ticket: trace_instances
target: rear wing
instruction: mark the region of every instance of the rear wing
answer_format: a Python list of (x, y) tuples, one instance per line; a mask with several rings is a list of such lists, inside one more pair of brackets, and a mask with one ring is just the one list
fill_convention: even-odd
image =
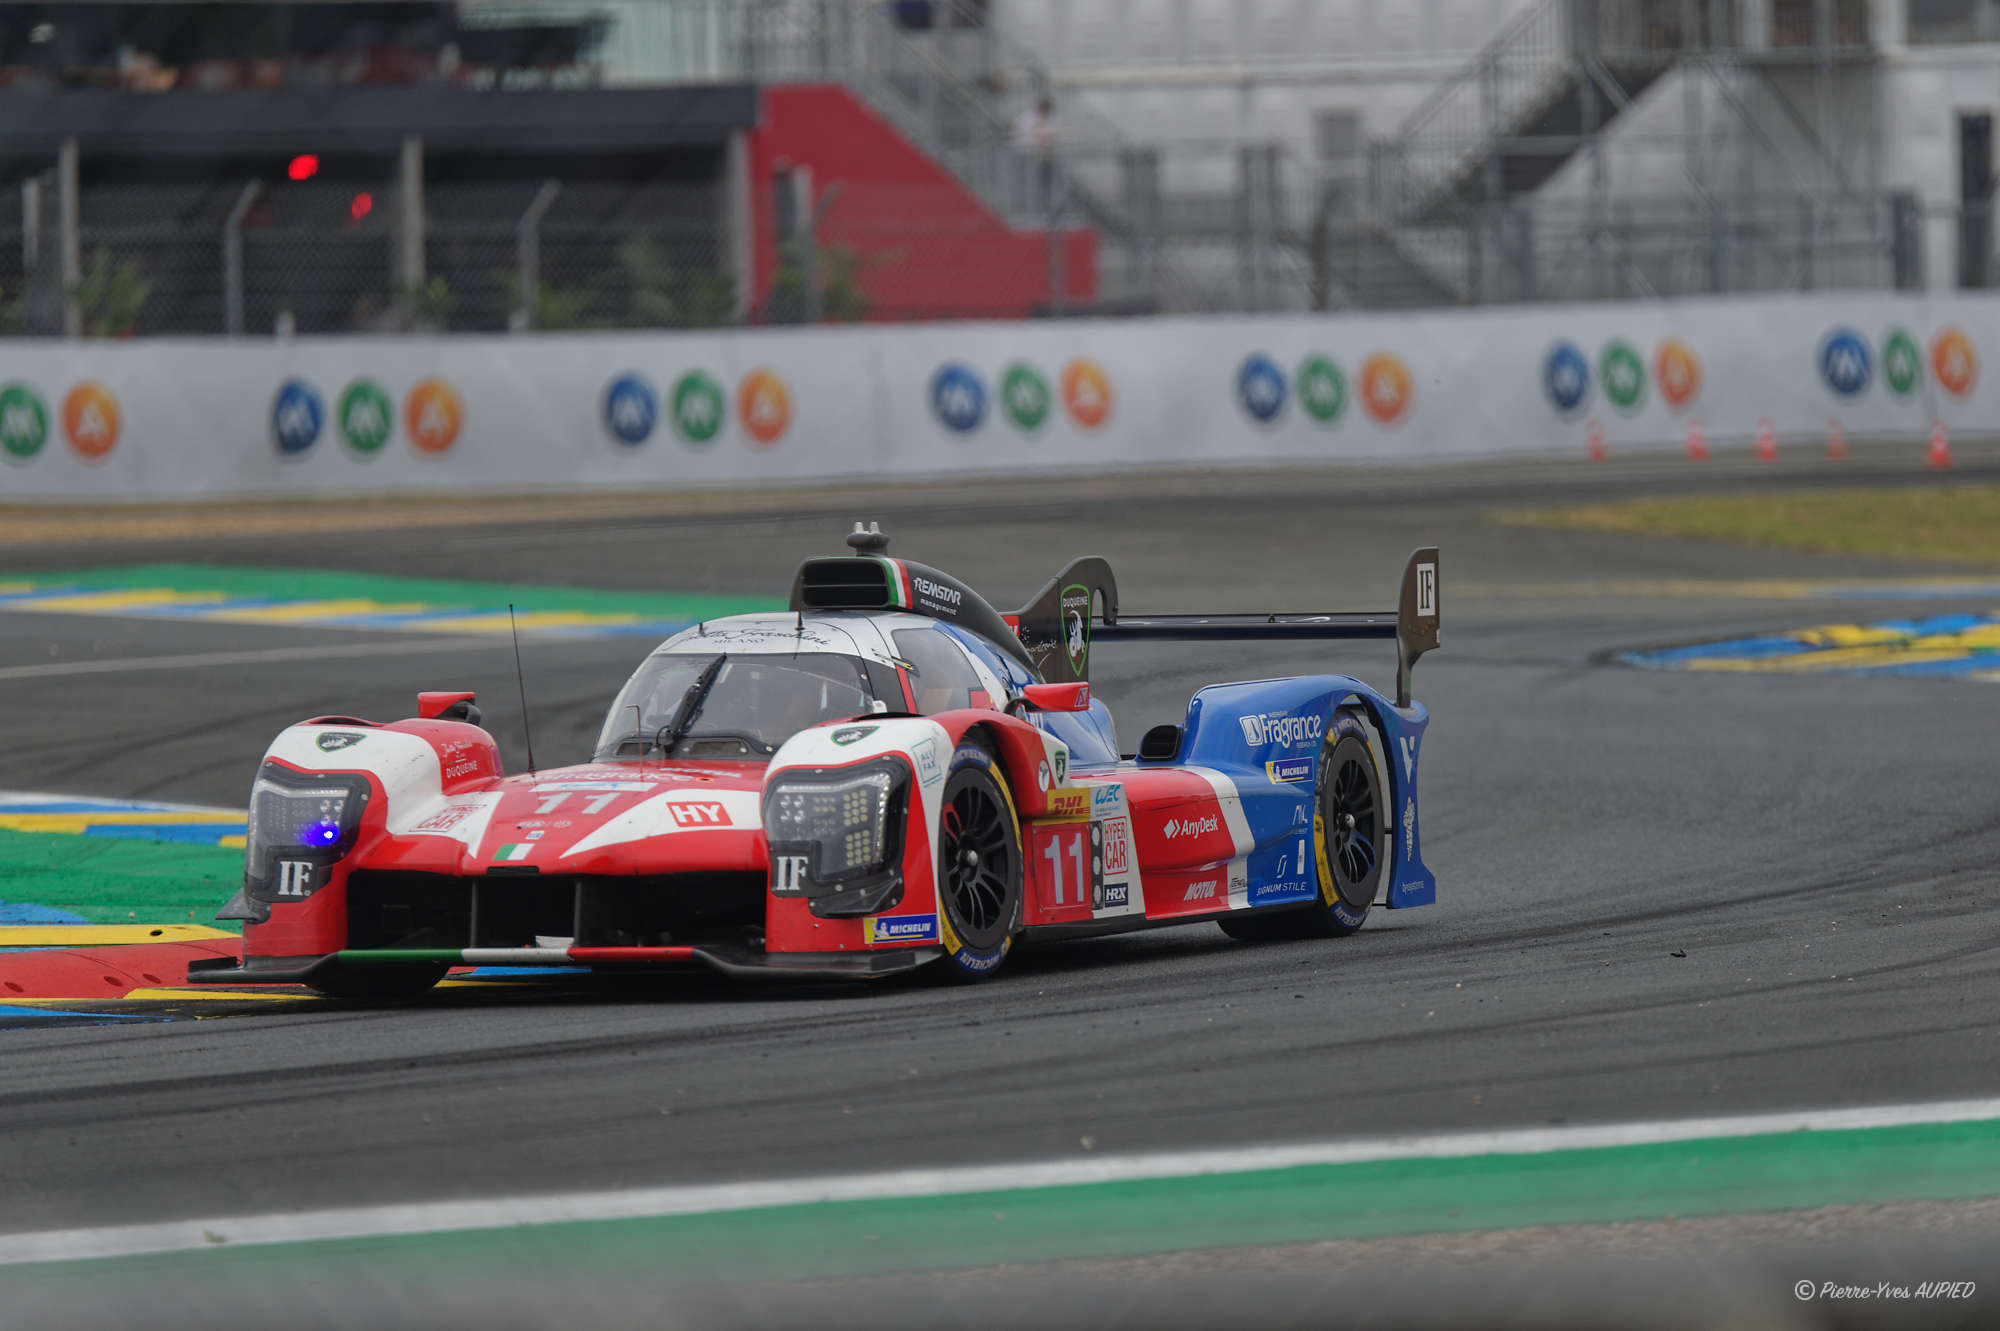
[(1188, 641), (1334, 639), (1338, 640), (1393, 639), (1398, 643), (1397, 706), (1409, 707), (1411, 670), (1417, 659), (1440, 644), (1439, 551), (1433, 546), (1416, 550), (1406, 563), (1398, 609), (1393, 612), (1362, 612), (1120, 616), (1114, 587), (1102, 602), (1103, 618), (1090, 635), (1097, 641)]

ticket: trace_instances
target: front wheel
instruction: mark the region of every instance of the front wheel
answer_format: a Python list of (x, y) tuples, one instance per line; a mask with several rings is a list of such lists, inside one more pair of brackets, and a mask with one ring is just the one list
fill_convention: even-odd
[(324, 996), (355, 1001), (387, 1001), (414, 997), (431, 989), (448, 974), (448, 966), (434, 964), (338, 966), (306, 980), (307, 987)]
[(1326, 733), (1321, 750), (1313, 817), (1319, 899), (1297, 908), (1239, 918), (1223, 917), (1217, 921), (1227, 935), (1247, 942), (1336, 937), (1354, 933), (1362, 926), (1376, 897), (1390, 845), (1382, 773), (1364, 723), (1350, 710), (1337, 713)]
[(966, 744), (954, 753), (941, 798), (937, 883), (940, 935), (948, 955), (941, 968), (951, 978), (969, 981), (985, 979), (998, 969), (1009, 949), (1020, 918), (1024, 864), (1018, 818), (1004, 775), (992, 755), (978, 745)]

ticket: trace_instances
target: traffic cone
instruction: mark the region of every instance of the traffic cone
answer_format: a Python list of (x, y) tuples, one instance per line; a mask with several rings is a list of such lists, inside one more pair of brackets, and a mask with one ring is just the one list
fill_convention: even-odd
[(1830, 422), (1826, 445), (1827, 459), (1835, 461), (1844, 460), (1848, 455), (1848, 448), (1843, 429), (1840, 423), (1837, 419)]
[(1593, 420), (1588, 423), (1586, 441), (1586, 454), (1589, 460), (1599, 462), (1605, 461), (1608, 455), (1604, 430), (1600, 422)]
[(1953, 465), (1946, 428), (1941, 420), (1934, 419), (1930, 430), (1927, 453), (1927, 465), (1934, 469), (1949, 469)]
[(1708, 460), (1708, 451), (1702, 424), (1698, 418), (1690, 421), (1685, 447), (1687, 456), (1691, 461), (1702, 462)]
[(1755, 455), (1759, 461), (1776, 462), (1778, 455), (1777, 445), (1773, 428), (1768, 418), (1759, 418), (1755, 439)]

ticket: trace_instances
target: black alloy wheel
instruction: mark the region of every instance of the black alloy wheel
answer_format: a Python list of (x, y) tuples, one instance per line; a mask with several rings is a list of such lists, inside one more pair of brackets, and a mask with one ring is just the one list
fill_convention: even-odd
[(984, 951), (998, 946), (1008, 935), (1018, 908), (1021, 864), (1011, 811), (992, 777), (977, 767), (965, 767), (954, 774), (945, 791), (941, 820), (941, 859), (945, 904), (953, 927), (967, 946)]

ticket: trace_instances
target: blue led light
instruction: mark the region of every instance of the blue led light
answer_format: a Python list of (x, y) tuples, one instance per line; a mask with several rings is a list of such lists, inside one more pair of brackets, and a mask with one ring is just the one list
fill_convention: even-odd
[(336, 822), (322, 821), (308, 826), (301, 831), (301, 844), (316, 846), (325, 846), (335, 844), (340, 839), (341, 829)]

